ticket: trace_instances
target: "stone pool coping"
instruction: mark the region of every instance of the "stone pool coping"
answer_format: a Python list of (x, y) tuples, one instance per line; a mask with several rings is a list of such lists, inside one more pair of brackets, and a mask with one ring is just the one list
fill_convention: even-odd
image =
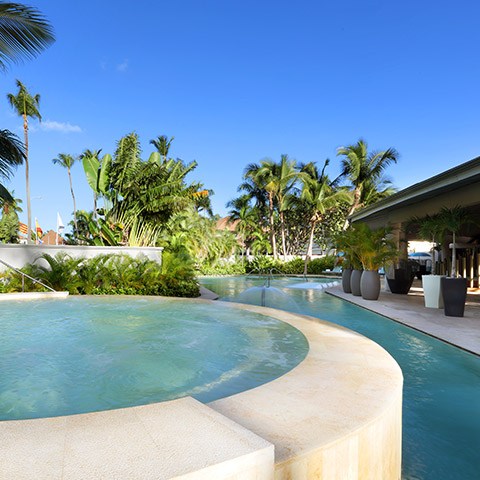
[(57, 292), (25, 292), (3, 293), (0, 294), (0, 301), (5, 300), (33, 300), (53, 298), (65, 298), (69, 296), (69, 291), (59, 291)]
[[(401, 403), (403, 379), (399, 366), (385, 350), (370, 340), (352, 331), (315, 318), (268, 308), (224, 302), (221, 307), (257, 312), (282, 320), (299, 329), (307, 338), (310, 348), (305, 360), (284, 376), (258, 387), (199, 407), (196, 414), (192, 414), (187, 425), (174, 427), (184, 416), (185, 403), (200, 404), (189, 398), (138, 407), (53, 418), (0, 422), (0, 478), (34, 479), (147, 479), (176, 478), (180, 475), (182, 479), (224, 478), (253, 479), (321, 479), (344, 478), (378, 480), (400, 479), (401, 457)], [(216, 424), (229, 425), (229, 431), (239, 431), (236, 439), (225, 440), (225, 431), (209, 435), (208, 448), (199, 448), (199, 442), (205, 442), (205, 409), (212, 410), (212, 433)], [(233, 441), (245, 446), (245, 438), (249, 438), (247, 450), (238, 450), (238, 457), (225, 459), (217, 453)], [(177, 299), (182, 302), (213, 303), (209, 301)], [(275, 447), (275, 467), (273, 461), (270, 443)], [(175, 445), (174, 453), (164, 446)], [(174, 418), (173, 424), (166, 426), (167, 420)], [(171, 472), (163, 477), (160, 472)]]

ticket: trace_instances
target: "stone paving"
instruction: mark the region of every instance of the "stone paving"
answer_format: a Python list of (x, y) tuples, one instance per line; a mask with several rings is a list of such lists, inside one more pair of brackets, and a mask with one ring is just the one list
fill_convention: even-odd
[(363, 298), (344, 293), (341, 287), (328, 288), (327, 293), (345, 300), (406, 325), (480, 356), (480, 291), (469, 290), (464, 317), (446, 317), (442, 309), (425, 308), (424, 303), (423, 290), (419, 281), (415, 282), (408, 295), (393, 294), (382, 289), (379, 300), (375, 301), (365, 300)]

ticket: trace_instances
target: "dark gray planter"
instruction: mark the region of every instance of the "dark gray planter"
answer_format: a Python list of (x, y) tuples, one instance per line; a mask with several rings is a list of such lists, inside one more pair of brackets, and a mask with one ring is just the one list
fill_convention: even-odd
[(416, 273), (412, 273), (407, 270), (403, 269), (395, 269), (393, 276), (387, 278), (388, 285), (392, 293), (397, 294), (408, 294), (414, 279)]
[(378, 271), (373, 271), (367, 270), (362, 273), (360, 285), (362, 298), (366, 300), (378, 300), (380, 293), (380, 277)]
[(463, 317), (467, 293), (468, 280), (464, 278), (441, 277), (441, 288), (444, 306), (444, 312), (446, 316)]
[(345, 293), (352, 293), (350, 283), (352, 269), (348, 268), (349, 269), (344, 269), (342, 273), (342, 288)]
[(361, 296), (361, 292), (360, 283), (362, 274), (362, 270), (353, 269), (351, 275), (350, 281), (351, 293), (355, 296)]

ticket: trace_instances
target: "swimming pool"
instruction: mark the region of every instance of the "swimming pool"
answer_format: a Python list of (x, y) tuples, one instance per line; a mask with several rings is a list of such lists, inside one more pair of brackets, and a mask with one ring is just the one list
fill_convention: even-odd
[(209, 304), (150, 297), (71, 297), (57, 300), (4, 301), (1, 306), (2, 316), (0, 323), (0, 421), (67, 415), (153, 403), (189, 395), (203, 402), (209, 402), (258, 386), (286, 373), (303, 360), (308, 351), (308, 342), (300, 331), (288, 324), (268, 316), (233, 308), (227, 304)]
[[(295, 308), (303, 313), (345, 326), (370, 338), (386, 349), (401, 366), (404, 376), (403, 437), (403, 462), (402, 479), (407, 480), (475, 480), (479, 478), (480, 464), (480, 358), (433, 338), (315, 289), (295, 289), (290, 286), (300, 283), (302, 279), (280, 278), (272, 281), (272, 285), (286, 293), (295, 301)], [(232, 299), (249, 287), (263, 285), (263, 280), (242, 277), (226, 278), (201, 278), (201, 284), (223, 297)], [(315, 282), (330, 282), (330, 279), (315, 279)]]

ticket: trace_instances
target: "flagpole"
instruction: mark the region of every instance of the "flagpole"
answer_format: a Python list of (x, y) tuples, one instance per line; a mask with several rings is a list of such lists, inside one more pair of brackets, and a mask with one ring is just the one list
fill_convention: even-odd
[(58, 221), (58, 212), (57, 214), (56, 230), (56, 245), (58, 245), (58, 230), (59, 226)]
[(37, 219), (35, 216), (35, 244), (39, 245), (38, 244), (38, 231), (37, 227), (38, 221), (37, 223)]

